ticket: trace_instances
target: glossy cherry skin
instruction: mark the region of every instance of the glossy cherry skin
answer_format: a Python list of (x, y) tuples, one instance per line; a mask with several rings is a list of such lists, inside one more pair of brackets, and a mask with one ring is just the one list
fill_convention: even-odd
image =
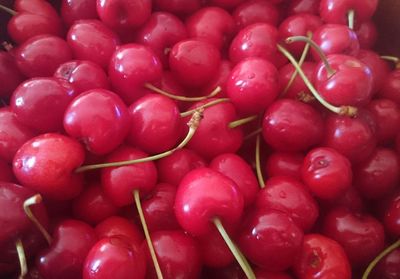
[(301, 167), (304, 159), (304, 155), (300, 153), (282, 152), (274, 152), (267, 157), (265, 168), (265, 172), (269, 177), (282, 176), (287, 176), (292, 177), (296, 179), (301, 180)]
[(377, 41), (378, 37), (378, 31), (376, 26), (374, 22), (372, 21), (366, 21), (361, 23), (355, 31), (361, 48), (364, 49), (372, 49), (375, 45)]
[(309, 151), (304, 159), (302, 167), (302, 179), (312, 193), (316, 196), (323, 199), (335, 199), (342, 195), (352, 184), (353, 175), (350, 161), (343, 155), (334, 149), (323, 147), (319, 147)]
[[(133, 190), (139, 190), (141, 195), (144, 196), (148, 193), (155, 187), (157, 180), (157, 170), (153, 161), (143, 163), (130, 165), (126, 166), (105, 168), (101, 171), (102, 186), (106, 194), (116, 206), (123, 206), (131, 204), (134, 202), (133, 195)], [(106, 162), (116, 162), (137, 159), (147, 157), (147, 154), (140, 150), (126, 145), (122, 145), (111, 153), (108, 155)]]
[(127, 107), (119, 97), (119, 96), (112, 92), (104, 89), (94, 89), (85, 92), (76, 97), (69, 105), (65, 112), (64, 119), (64, 129), (70, 136), (81, 140), (86, 144), (86, 148), (91, 152), (98, 155), (106, 154), (117, 148), (124, 140), (128, 133), (128, 129), (130, 121)]
[(62, 0), (60, 10), (61, 16), (63, 21), (67, 26), (71, 26), (75, 21), (85, 19), (97, 19), (98, 17), (96, 7), (96, 0)]
[(232, 180), (220, 173), (209, 168), (197, 168), (185, 175), (178, 187), (174, 207), (177, 220), (183, 229), (193, 235), (205, 235), (214, 229), (212, 221), (213, 218), (219, 218), (225, 227), (229, 229), (237, 225), (240, 220), (244, 207), (243, 197), (237, 186)]
[(378, 94), (380, 97), (389, 99), (396, 102), (398, 104), (400, 104), (400, 69), (395, 69), (386, 76), (382, 85), (381, 89)]
[(133, 278), (138, 279), (144, 279), (146, 272), (146, 265), (143, 253), (139, 250), (133, 247), (123, 238), (115, 236), (113, 237), (107, 237), (100, 240), (91, 248), (85, 260), (83, 271), (83, 279), (105, 279), (110, 278), (129, 279)]
[(61, 38), (49, 35), (38, 35), (27, 40), (16, 49), (15, 54), (15, 58), (19, 69), (26, 77), (47, 77), (52, 76), (54, 72), (60, 64), (64, 63), (72, 59), (72, 53), (67, 43)]
[(129, 108), (129, 114), (130, 120), (129, 133), (127, 141), (134, 146), (146, 152), (146, 153), (155, 154), (163, 152), (176, 146), (181, 137), (183, 129), (182, 122), (178, 106), (173, 100), (168, 97), (158, 94), (147, 94), (134, 102)]
[(370, 215), (353, 213), (349, 209), (342, 207), (333, 209), (325, 216), (323, 230), (325, 235), (337, 241), (344, 249), (352, 266), (363, 266), (367, 264), (377, 256), (384, 248), (385, 235), (382, 224), (376, 219)]
[(169, 57), (169, 64), (171, 71), (182, 85), (190, 87), (199, 87), (207, 85), (215, 76), (221, 63), (221, 56), (217, 47), (210, 43), (199, 39), (190, 39), (188, 40), (183, 40), (175, 44), (172, 48)]
[(13, 165), (13, 170), (16, 177), (23, 185), (36, 191), (51, 199), (62, 200), (66, 200), (74, 198), (81, 192), (83, 185), (83, 175), (74, 173), (75, 169), (83, 163), (85, 154), (82, 146), (75, 140), (60, 134), (50, 133), (35, 137), (25, 143), (17, 152), (14, 158)]
[(391, 192), (395, 188), (399, 181), (400, 162), (397, 153), (392, 149), (378, 147), (367, 159), (354, 167), (354, 183), (361, 195), (368, 199), (377, 199), (382, 197)]
[(135, 42), (139, 43), (150, 48), (158, 57), (162, 63), (164, 68), (168, 68), (168, 60), (169, 52), (173, 45), (188, 37), (187, 31), (184, 23), (176, 16), (170, 13), (164, 12), (154, 12), (146, 22), (136, 33), (136, 37)]
[(10, 101), (11, 108), (20, 122), (34, 129), (43, 133), (48, 132), (56, 132), (62, 130), (62, 123), (65, 110), (70, 103), (77, 94), (69, 83), (52, 77), (46, 78), (36, 78), (30, 79), (20, 84), (18, 88), (14, 92)]
[(200, 0), (154, 0), (154, 5), (157, 10), (160, 10), (169, 12), (180, 15), (185, 14), (189, 14), (194, 12), (199, 9), (200, 9), (201, 5), (202, 5)]
[(279, 16), (279, 12), (276, 6), (269, 1), (257, 0), (253, 0), (249, 1), (243, 1), (243, 3), (236, 7), (232, 14), (235, 23), (238, 29), (239, 30), (245, 27), (254, 23), (259, 23), (261, 22), (270, 24), (274, 26), (278, 25)]
[(0, 97), (9, 97), (18, 85), (24, 80), (24, 76), (20, 72), (18, 68), (15, 60), (13, 56), (9, 53), (1, 51), (0, 54), (0, 82), (2, 85), (0, 89)]
[(104, 70), (98, 65), (90, 61), (86, 60), (73, 60), (60, 65), (56, 70), (54, 74), (54, 77), (65, 80), (71, 84), (74, 88), (77, 95), (85, 91), (98, 88), (109, 89), (110, 87), (109, 81), (107, 76)]
[(306, 13), (313, 14), (317, 15), (319, 11), (319, 0), (294, 0), (290, 2), (288, 9), (288, 14), (297, 14)]
[(307, 190), (305, 185), (298, 181), (289, 177), (281, 176), (279, 177), (272, 177), (266, 181), (266, 187), (264, 188), (258, 193), (256, 203), (257, 208), (261, 209), (265, 209), (265, 208), (278, 210), (287, 214), (295, 223), (300, 228), (304, 231), (309, 231), (316, 221), (319, 214), (319, 211), (317, 203)]
[[(235, 107), (230, 103), (220, 103), (204, 109), (203, 117), (198, 128), (197, 128), (196, 132), (187, 145), (188, 148), (193, 150), (206, 159), (210, 159), (218, 155), (225, 153), (235, 153), (240, 147), (243, 141), (243, 132), (241, 127), (232, 128), (228, 127), (229, 123), (238, 119), (237, 113)], [(213, 100), (209, 99), (206, 101), (202, 101), (197, 103), (190, 108), (194, 108)], [(188, 116), (183, 120), (186, 124), (189, 120)]]
[(67, 41), (73, 53), (74, 59), (84, 60), (88, 60), (95, 63), (104, 68), (107, 69), (112, 55), (119, 44), (119, 39), (117, 35), (100, 21), (92, 19), (94, 20), (81, 20), (74, 23), (70, 28), (67, 35)]
[(244, 59), (250, 57), (258, 57), (263, 58), (267, 60), (273, 60), (273, 57), (276, 53), (276, 46), (278, 35), (277, 28), (269, 24), (265, 23), (254, 23), (240, 30), (238, 34), (234, 38), (231, 43), (229, 51), (229, 59), (235, 64)]
[(304, 236), (302, 250), (294, 265), (294, 271), (298, 279), (320, 279), (324, 278), (339, 279), (348, 279), (352, 278), (350, 264), (348, 258), (341, 245), (332, 239), (320, 234), (309, 234)]
[(171, 184), (175, 186), (178, 186), (181, 180), (190, 170), (201, 167), (205, 167), (207, 164), (205, 160), (194, 151), (186, 148), (181, 149), (177, 150), (170, 155), (161, 159), (156, 161), (158, 173), (159, 181)]
[(323, 122), (321, 114), (311, 106), (295, 100), (289, 99), (281, 99), (276, 101), (268, 107), (264, 114), (262, 126), (262, 131), (264, 139), (270, 146), (279, 151), (300, 151), (305, 150), (317, 144), (322, 140), (323, 134)]
[(36, 135), (36, 132), (30, 128), (18, 121), (16, 116), (14, 112), (9, 107), (0, 108), (0, 157), (7, 162), (11, 163), (17, 150), (27, 141)]
[(162, 73), (162, 66), (160, 61), (151, 49), (138, 44), (125, 44), (116, 50), (111, 57), (108, 73), (113, 88), (128, 105), (135, 101), (146, 93), (144, 86), (146, 82), (152, 83), (160, 80)]
[[(187, 279), (198, 278), (201, 270), (201, 258), (198, 246), (198, 244), (195, 239), (180, 230), (176, 230), (174, 231), (159, 231), (152, 233), (151, 237), (157, 258), (164, 278), (167, 279), (173, 279), (178, 278)], [(147, 259), (148, 273), (145, 278), (157, 278), (154, 268), (151, 268), (152, 264), (152, 261), (148, 252), (147, 254)]]
[(258, 266), (270, 271), (282, 271), (292, 266), (301, 249), (303, 237), (303, 232), (288, 215), (280, 211), (271, 209), (259, 209), (246, 215), (237, 237), (238, 245), (245, 256), (252, 262)]
[(327, 61), (335, 72), (331, 77), (329, 75), (324, 64), (321, 62), (316, 66), (314, 78), (314, 83), (315, 87), (322, 97), (328, 102), (336, 106), (348, 105), (357, 106), (364, 106), (369, 102), (372, 96), (373, 80), (371, 70), (366, 65), (356, 58), (350, 56), (339, 54), (332, 54), (327, 56)]
[(115, 30), (120, 30), (133, 29), (138, 27), (145, 23), (150, 16), (152, 7), (152, 1), (150, 0), (97, 0), (97, 11), (98, 15), (103, 22), (108, 26)]
[(41, 0), (16, 0), (14, 3), (14, 10), (18, 12), (25, 12), (39, 15), (52, 18), (58, 18), (58, 16), (57, 12), (54, 8), (49, 2)]
[(186, 26), (189, 37), (203, 40), (208, 42), (220, 49), (228, 47), (228, 45), (235, 32), (235, 23), (233, 17), (225, 10), (221, 8), (217, 7), (205, 7), (192, 14), (186, 21)]
[(399, 223), (400, 217), (400, 195), (396, 194), (389, 198), (389, 203), (385, 211), (384, 216), (383, 223), (385, 227), (385, 230), (390, 234), (388, 235), (396, 237), (400, 236), (400, 221)]
[(235, 182), (238, 187), (239, 191), (242, 193), (245, 207), (250, 205), (254, 202), (259, 189), (259, 185), (256, 177), (250, 165), (243, 159), (239, 156), (233, 153), (225, 153), (213, 158), (209, 165), (210, 168), (223, 174), (231, 179)]
[(226, 83), (226, 91), (228, 96), (239, 112), (245, 115), (248, 115), (261, 113), (277, 98), (279, 91), (278, 72), (275, 66), (268, 61), (257, 57), (253, 57), (241, 61), (233, 68)]
[(53, 240), (49, 248), (43, 250), (37, 255), (36, 264), (41, 275), (45, 278), (78, 278), (81, 276), (83, 269), (83, 264), (87, 254), (91, 248), (97, 241), (97, 236), (93, 228), (84, 222), (72, 219), (67, 219), (58, 225), (55, 230)]

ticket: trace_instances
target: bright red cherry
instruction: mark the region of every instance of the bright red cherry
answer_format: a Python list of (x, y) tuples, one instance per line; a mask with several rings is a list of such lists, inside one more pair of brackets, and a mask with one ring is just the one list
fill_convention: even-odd
[(249, 1), (243, 1), (243, 3), (236, 7), (232, 14), (232, 16), (236, 25), (239, 30), (249, 25), (256, 23), (267, 23), (276, 26), (278, 23), (279, 17), (279, 13), (278, 8), (269, 1), (259, 0), (253, 0)]
[(385, 77), (380, 92), (379, 90), (378, 94), (380, 97), (389, 99), (396, 102), (396, 103), (400, 105), (400, 69), (395, 69)]
[(313, 14), (317, 15), (319, 11), (319, 0), (291, 0), (288, 8), (288, 13), (291, 14), (297, 14), (306, 13)]
[(265, 168), (265, 172), (268, 177), (283, 176), (287, 176), (292, 177), (296, 179), (301, 180), (301, 167), (304, 159), (304, 155), (300, 153), (282, 152), (274, 152), (267, 157)]
[(41, 0), (16, 0), (14, 3), (14, 10), (18, 12), (25, 12), (39, 15), (51, 18), (58, 18), (58, 16), (57, 12), (54, 8), (49, 2)]
[(211, 82), (209, 82), (208, 86), (205, 87), (201, 89), (201, 91), (200, 96), (204, 96), (208, 95), (219, 86), (221, 89), (217, 96), (221, 97), (227, 97), (226, 88), (226, 83), (230, 75), (231, 71), (233, 67), (232, 63), (228, 60), (222, 60), (221, 63), (220, 67), (216, 75)]
[(9, 97), (15, 89), (24, 79), (23, 75), (20, 72), (18, 68), (14, 57), (9, 53), (1, 51), (0, 54), (0, 84), (2, 85), (0, 88), (0, 97)]
[(98, 17), (96, 7), (96, 0), (62, 0), (60, 10), (61, 15), (62, 19), (67, 26), (71, 26), (76, 21), (84, 19), (97, 19)]
[(82, 146), (75, 140), (60, 134), (49, 134), (51, 133), (38, 136), (26, 142), (17, 152), (14, 158), (13, 165), (13, 171), (17, 178), (23, 185), (36, 191), (51, 199), (66, 200), (74, 198), (81, 192), (83, 185), (83, 179), (82, 174), (77, 174), (73, 171), (83, 163), (85, 154)]
[[(295, 69), (291, 63), (289, 63), (279, 68), (279, 76), (278, 78), (281, 96), (283, 96), (297, 100), (302, 100), (307, 103), (307, 97), (311, 95), (308, 88), (305, 84), (303, 79), (297, 74), (295, 78), (291, 83), (290, 82), (295, 71)], [(301, 68), (308, 79), (311, 80), (313, 79), (314, 71), (315, 71), (316, 63), (307, 61), (302, 64)], [(288, 84), (290, 83), (290, 87)]]
[(376, 26), (374, 22), (372, 21), (366, 21), (361, 23), (355, 31), (357, 35), (357, 36), (361, 49), (366, 49), (364, 50), (372, 49), (375, 45), (377, 41), (378, 35), (378, 31)]

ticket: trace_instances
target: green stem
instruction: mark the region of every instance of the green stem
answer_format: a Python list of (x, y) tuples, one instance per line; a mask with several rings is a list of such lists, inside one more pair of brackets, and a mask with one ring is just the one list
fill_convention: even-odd
[(23, 206), (25, 213), (28, 217), (34, 224), (42, 234), (50, 247), (52, 240), (52, 238), (45, 228), (43, 226), (34, 215), (31, 210), (30, 206), (41, 203), (42, 202), (42, 198), (40, 194), (37, 194), (33, 196), (24, 201)]
[(262, 128), (258, 128), (258, 129), (248, 134), (244, 137), (244, 140), (247, 140), (253, 137), (254, 136), (255, 136), (262, 132)]
[(201, 101), (215, 96), (222, 90), (221, 87), (217, 86), (209, 95), (205, 96), (196, 97), (192, 97), (180, 96), (169, 93), (161, 89), (156, 87), (153, 85), (149, 83), (146, 83), (144, 87), (155, 92), (170, 98), (174, 100), (189, 102)]
[(26, 257), (22, 241), (18, 238), (15, 244), (19, 261), (20, 267), (20, 274), (18, 278), (19, 279), (24, 279), (28, 272), (27, 262), (26, 261)]
[(261, 188), (265, 188), (265, 182), (262, 173), (261, 167), (260, 152), (260, 143), (261, 139), (260, 135), (257, 135), (256, 141), (255, 158), (256, 172), (258, 181)]
[(210, 107), (217, 104), (225, 102), (229, 102), (231, 100), (228, 98), (219, 98), (221, 99), (216, 99), (209, 102), (194, 109), (190, 110), (180, 113), (181, 118), (182, 117), (186, 117), (193, 114), (194, 112), (200, 108), (204, 109), (208, 107)]
[(8, 13), (13, 16), (17, 15), (17, 12), (5, 6), (0, 4), (0, 10), (2, 10)]
[(352, 9), (350, 9), (347, 14), (348, 18), (348, 27), (352, 30), (354, 30), (354, 25), (355, 11)]
[(232, 129), (240, 126), (251, 122), (257, 119), (258, 117), (258, 115), (255, 115), (251, 116), (244, 118), (233, 121), (228, 124), (228, 127)]

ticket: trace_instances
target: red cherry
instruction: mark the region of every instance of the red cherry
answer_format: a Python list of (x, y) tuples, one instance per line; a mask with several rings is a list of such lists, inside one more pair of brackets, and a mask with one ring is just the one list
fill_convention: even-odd
[(27, 77), (41, 77), (52, 76), (54, 72), (60, 64), (64, 63), (72, 59), (72, 54), (67, 42), (62, 39), (61, 38), (49, 35), (41, 35), (30, 38), (17, 48), (15, 54), (17, 65), (20, 71)]
[(272, 25), (277, 26), (279, 18), (279, 12), (278, 8), (269, 1), (259, 0), (253, 0), (249, 1), (243, 1), (243, 3), (236, 7), (232, 14), (232, 16), (236, 25), (239, 30), (249, 25), (256, 23), (267, 23)]
[(400, 105), (400, 69), (395, 69), (384, 78), (381, 89), (378, 94), (380, 97), (389, 99), (395, 102)]
[(20, 72), (18, 68), (14, 57), (9, 53), (1, 51), (0, 54), (0, 84), (2, 85), (0, 88), (0, 97), (9, 97), (15, 89), (24, 79), (23, 75)]
[(287, 176), (292, 177), (298, 180), (301, 180), (301, 167), (304, 159), (304, 155), (300, 153), (280, 152), (274, 152), (268, 156), (266, 163), (265, 169), (265, 173), (270, 177), (281, 176)]
[(356, 188), (352, 186), (343, 194), (338, 198), (333, 200), (326, 200), (326, 204), (324, 200), (324, 204), (320, 206), (328, 205), (327, 209), (328, 208), (339, 207), (344, 207), (354, 212), (360, 212), (365, 211), (365, 206), (364, 201), (359, 193)]
[(57, 12), (54, 8), (49, 2), (41, 0), (16, 0), (14, 3), (14, 7), (15, 11), (20, 12), (25, 12), (51, 18), (58, 18), (58, 16)]
[(78, 278), (82, 275), (84, 261), (91, 247), (96, 243), (97, 239), (94, 229), (85, 223), (77, 220), (68, 219), (65, 220), (56, 227), (53, 240), (50, 247), (40, 252), (37, 256), (36, 265), (40, 274), (45, 278), (58, 278), (62, 277), (71, 278)]
[(287, 214), (295, 223), (300, 228), (304, 231), (309, 231), (316, 221), (319, 214), (318, 206), (316, 202), (306, 189), (306, 186), (293, 178), (281, 176), (282, 177), (275, 177), (271, 178), (266, 181), (266, 187), (264, 188), (258, 193), (256, 205), (258, 209), (272, 209), (281, 211)]
[(353, 267), (359, 266), (363, 266), (375, 258), (384, 247), (384, 232), (382, 224), (378, 220), (371, 216), (366, 214), (356, 214), (343, 207), (339, 207), (331, 210), (325, 217), (323, 230), (325, 235), (337, 241), (344, 249)]
[(209, 82), (208, 86), (204, 87), (201, 91), (200, 96), (204, 96), (208, 95), (214, 90), (218, 87), (222, 88), (221, 89), (221, 90), (218, 94), (219, 97), (224, 98), (222, 97), (227, 97), (226, 88), (226, 84), (232, 70), (232, 63), (228, 60), (222, 60), (218, 71), (216, 75), (211, 82)]
[(30, 127), (43, 133), (46, 132), (56, 132), (62, 130), (62, 123), (65, 111), (70, 103), (76, 95), (76, 93), (71, 85), (65, 81), (50, 77), (48, 78), (36, 78), (30, 79), (20, 84), (18, 88), (14, 92), (10, 101), (11, 107), (17, 118), (20, 122)]
[(98, 17), (96, 7), (96, 0), (62, 0), (60, 10), (61, 15), (62, 19), (67, 26), (71, 26), (76, 21), (84, 19), (97, 19)]
[(231, 228), (239, 223), (243, 210), (243, 198), (236, 185), (231, 179), (218, 172), (208, 168), (198, 168), (189, 172), (182, 180), (177, 190), (174, 208), (176, 217), (183, 229), (193, 235), (204, 235), (209, 233), (214, 229), (212, 221), (213, 218), (220, 218), (226, 228)]
[(12, 167), (5, 161), (0, 158), (0, 182), (15, 182), (15, 178), (12, 171)]
[(398, 194), (397, 194), (390, 198), (390, 200), (389, 204), (385, 212), (383, 223), (384, 221), (385, 230), (392, 236), (396, 237), (400, 236), (400, 221), (399, 223), (400, 217), (400, 195)]
[(344, 156), (335, 150), (335, 149), (323, 147), (319, 147), (309, 151), (304, 159), (302, 167), (302, 178), (304, 182), (315, 196), (324, 199), (335, 199), (342, 195), (352, 184), (352, 178), (353, 176), (350, 161)]
[(83, 178), (81, 174), (74, 173), (74, 170), (82, 164), (84, 160), (84, 149), (78, 142), (68, 137), (58, 134), (43, 134), (30, 140), (23, 144), (14, 157), (13, 166), (13, 170), (18, 180), (25, 186), (31, 188), (49, 198), (59, 200), (66, 200), (74, 198), (81, 192), (83, 184)]
[(213, 5), (215, 5), (229, 10), (230, 9), (234, 8), (241, 3), (245, 1), (243, 0), (210, 0), (210, 4)]
[(400, 277), (400, 272), (399, 268), (400, 260), (400, 249), (396, 249), (390, 253), (382, 259), (379, 262), (373, 270), (369, 277), (375, 279), (387, 279), (396, 278)]
[(154, 5), (156, 9), (156, 10), (160, 10), (170, 12), (176, 14), (189, 14), (194, 12), (200, 9), (201, 5), (202, 5), (200, 0), (154, 0)]
[(372, 49), (375, 45), (377, 41), (378, 35), (378, 30), (373, 21), (366, 21), (361, 23), (355, 31), (361, 48), (364, 49)]
[(288, 8), (288, 14), (297, 14), (306, 13), (313, 14), (317, 15), (319, 11), (319, 0), (291, 0)]
[(297, 278), (302, 279), (319, 278), (342, 279), (349, 279), (352, 277), (350, 264), (346, 255), (342, 247), (335, 241), (329, 238), (319, 234), (310, 234), (304, 236), (302, 250), (294, 265), (294, 270)]
[(288, 274), (289, 273), (283, 272), (270, 272), (263, 269), (256, 269), (255, 272), (257, 279), (292, 279), (293, 277)]
[(276, 68), (272, 63), (260, 58), (255, 57), (243, 60), (234, 67), (231, 72), (226, 83), (226, 91), (228, 96), (239, 112), (247, 115), (261, 113), (277, 98), (279, 86), (278, 83), (278, 73)]
[(270, 105), (265, 112), (262, 125), (262, 131), (265, 141), (275, 149), (279, 151), (300, 151), (305, 150), (319, 143), (323, 136), (323, 122), (321, 114), (311, 106), (295, 100), (289, 99), (276, 100), (272, 105)]
[(73, 53), (74, 59), (87, 60), (93, 62), (106, 69), (109, 65), (110, 59), (119, 44), (119, 39), (117, 35), (100, 21), (98, 20), (81, 20), (74, 23), (70, 28), (67, 35), (67, 41)]

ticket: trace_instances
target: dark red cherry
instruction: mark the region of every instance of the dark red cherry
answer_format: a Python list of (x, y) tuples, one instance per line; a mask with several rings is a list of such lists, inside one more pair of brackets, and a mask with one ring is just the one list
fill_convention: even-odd
[(275, 149), (279, 151), (303, 151), (319, 143), (322, 139), (324, 130), (322, 117), (318, 111), (311, 106), (302, 102), (290, 99), (281, 99), (276, 101), (266, 109), (263, 119), (262, 130), (264, 140)]
[(300, 252), (303, 238), (303, 232), (288, 215), (280, 211), (265, 208), (251, 212), (245, 216), (237, 237), (239, 246), (244, 255), (252, 262), (258, 266), (270, 271), (282, 271), (292, 266), (296, 258)]
[(5, 161), (0, 158), (0, 182), (15, 182), (15, 178), (13, 174), (11, 165), (10, 165)]
[(372, 260), (383, 250), (385, 237), (382, 224), (372, 216), (365, 214), (357, 214), (352, 212), (348, 209), (343, 207), (338, 207), (330, 211), (324, 219), (324, 224), (323, 231), (325, 235), (337, 241), (344, 249), (352, 266), (363, 266), (367, 264)]
[[(328, 208), (328, 209), (336, 207), (343, 207), (347, 208), (353, 212), (358, 213), (356, 212), (361, 212), (365, 211), (365, 204), (364, 200), (357, 189), (353, 186), (346, 191), (346, 192), (336, 199), (332, 200), (326, 200), (323, 205), (319, 205), (323, 208)], [(324, 206), (326, 205), (327, 207)]]
[(276, 67), (268, 61), (257, 57), (253, 57), (241, 61), (233, 68), (226, 83), (226, 91), (229, 98), (236, 107), (238, 111), (246, 115), (256, 114), (264, 112), (267, 107), (277, 98), (279, 92), (278, 73)]
[(313, 14), (317, 15), (319, 11), (319, 0), (291, 0), (287, 9), (288, 9), (288, 14), (297, 14), (306, 13)]
[(400, 271), (399, 267), (400, 261), (400, 250), (396, 249), (380, 260), (378, 264), (375, 266), (370, 275), (370, 278), (375, 279), (389, 279), (396, 278), (400, 277)]
[(27, 77), (41, 77), (52, 76), (59, 65), (72, 59), (72, 53), (67, 43), (61, 38), (49, 35), (39, 35), (29, 39), (22, 44), (16, 49), (15, 54), (17, 65), (20, 71)]
[(210, 4), (221, 7), (225, 9), (229, 10), (236, 7), (238, 5), (243, 2), (245, 1), (243, 0), (210, 0)]
[(323, 147), (319, 147), (309, 151), (304, 159), (302, 167), (302, 179), (312, 193), (316, 196), (323, 199), (335, 199), (341, 196), (352, 184), (352, 180), (353, 176), (350, 161), (343, 155), (334, 149)]
[(67, 219), (62, 222), (55, 228), (53, 240), (49, 248), (42, 250), (37, 256), (36, 265), (40, 274), (45, 278), (78, 278), (82, 275), (84, 261), (89, 251), (96, 242), (97, 240), (97, 236), (93, 228), (81, 221), (71, 219)]
[(124, 140), (127, 135), (130, 121), (127, 107), (119, 97), (119, 96), (110, 91), (103, 89), (94, 89), (85, 92), (76, 97), (66, 109), (64, 117), (64, 129), (71, 137), (79, 139), (83, 141), (90, 152), (100, 155), (106, 154), (117, 148)]
[(380, 92), (379, 90), (378, 94), (380, 97), (389, 99), (395, 102), (400, 105), (400, 69), (395, 69), (385, 77)]
[(193, 235), (204, 235), (215, 229), (213, 225), (213, 218), (219, 218), (226, 228), (231, 228), (237, 225), (240, 220), (243, 210), (243, 197), (235, 183), (229, 178), (220, 173), (209, 168), (197, 168), (186, 174), (179, 185), (177, 192), (174, 206), (176, 218), (183, 229)]
[(21, 184), (38, 192), (51, 199), (66, 200), (74, 198), (81, 192), (83, 185), (83, 175), (74, 173), (75, 169), (83, 163), (85, 154), (82, 146), (75, 140), (60, 134), (48, 134), (43, 134), (32, 139), (23, 144), (14, 157), (13, 166), (14, 173)]
[(127, 279), (131, 278), (140, 279), (144, 279), (146, 272), (146, 265), (143, 253), (139, 250), (133, 247), (123, 238), (116, 236), (111, 237), (107, 237), (100, 240), (91, 248), (85, 260), (82, 276), (83, 279), (103, 279), (112, 278)]
[(92, 19), (94, 20), (81, 20), (74, 23), (70, 28), (67, 35), (67, 41), (73, 53), (74, 59), (84, 60), (88, 60), (95, 63), (104, 68), (107, 69), (112, 55), (119, 44), (119, 39), (117, 35), (100, 21)]
[(287, 176), (292, 177), (298, 180), (301, 180), (301, 167), (304, 159), (304, 155), (300, 153), (282, 152), (274, 152), (268, 156), (265, 167), (265, 172), (268, 177), (283, 176)]
[(62, 0), (60, 10), (61, 16), (63, 21), (67, 26), (71, 26), (76, 21), (84, 19), (97, 19), (98, 17), (96, 7), (96, 0)]
[(60, 65), (56, 70), (54, 74), (54, 77), (65, 80), (71, 84), (74, 88), (77, 95), (85, 91), (98, 88), (109, 89), (110, 87), (109, 81), (107, 76), (104, 70), (98, 65), (90, 61), (86, 60), (73, 60)]
[(351, 273), (351, 267), (348, 258), (341, 245), (332, 239), (320, 234), (310, 234), (304, 236), (302, 250), (293, 267), (297, 278), (302, 279), (309, 279), (313, 278), (318, 279), (326, 278), (335, 279), (348, 279), (352, 278)]
[(293, 277), (286, 272), (271, 272), (267, 271), (264, 269), (257, 269), (255, 270), (256, 278), (259, 279), (292, 279)]
[(361, 23), (355, 31), (357, 35), (357, 36), (361, 49), (366, 49), (364, 50), (372, 49), (375, 45), (377, 41), (378, 37), (378, 31), (376, 26), (374, 22), (372, 21), (366, 21)]
[(390, 198), (389, 203), (385, 212), (383, 222), (386, 231), (392, 236), (396, 237), (400, 236), (400, 195), (398, 194), (397, 194)]
[(9, 53), (1, 51), (0, 54), (0, 84), (2, 85), (0, 88), (0, 97), (9, 97), (15, 89), (24, 79), (23, 75), (20, 72), (17, 66), (15, 58)]
[(277, 26), (279, 18), (279, 10), (274, 4), (269, 1), (259, 0), (253, 0), (249, 1), (243, 1), (243, 3), (236, 7), (232, 14), (235, 23), (238, 29), (239, 30), (249, 25), (256, 23), (267, 23), (272, 25)]
[(266, 187), (259, 191), (256, 202), (257, 209), (272, 209), (281, 211), (287, 214), (295, 223), (300, 228), (304, 231), (309, 231), (316, 221), (319, 214), (319, 211), (317, 203), (307, 190), (305, 185), (290, 177), (281, 176), (279, 177), (272, 177), (266, 181)]
[(77, 94), (71, 84), (65, 81), (50, 77), (44, 78), (36, 78), (30, 79), (20, 84), (18, 88), (14, 92), (10, 101), (10, 105), (18, 120), (25, 125), (30, 127), (43, 133), (48, 132), (56, 132), (62, 130), (62, 123), (65, 111), (70, 103)]
[(202, 6), (201, 0), (154, 0), (154, 5), (157, 10), (160, 10), (169, 12), (180, 15), (189, 14), (194, 12), (201, 8), (201, 4)]

